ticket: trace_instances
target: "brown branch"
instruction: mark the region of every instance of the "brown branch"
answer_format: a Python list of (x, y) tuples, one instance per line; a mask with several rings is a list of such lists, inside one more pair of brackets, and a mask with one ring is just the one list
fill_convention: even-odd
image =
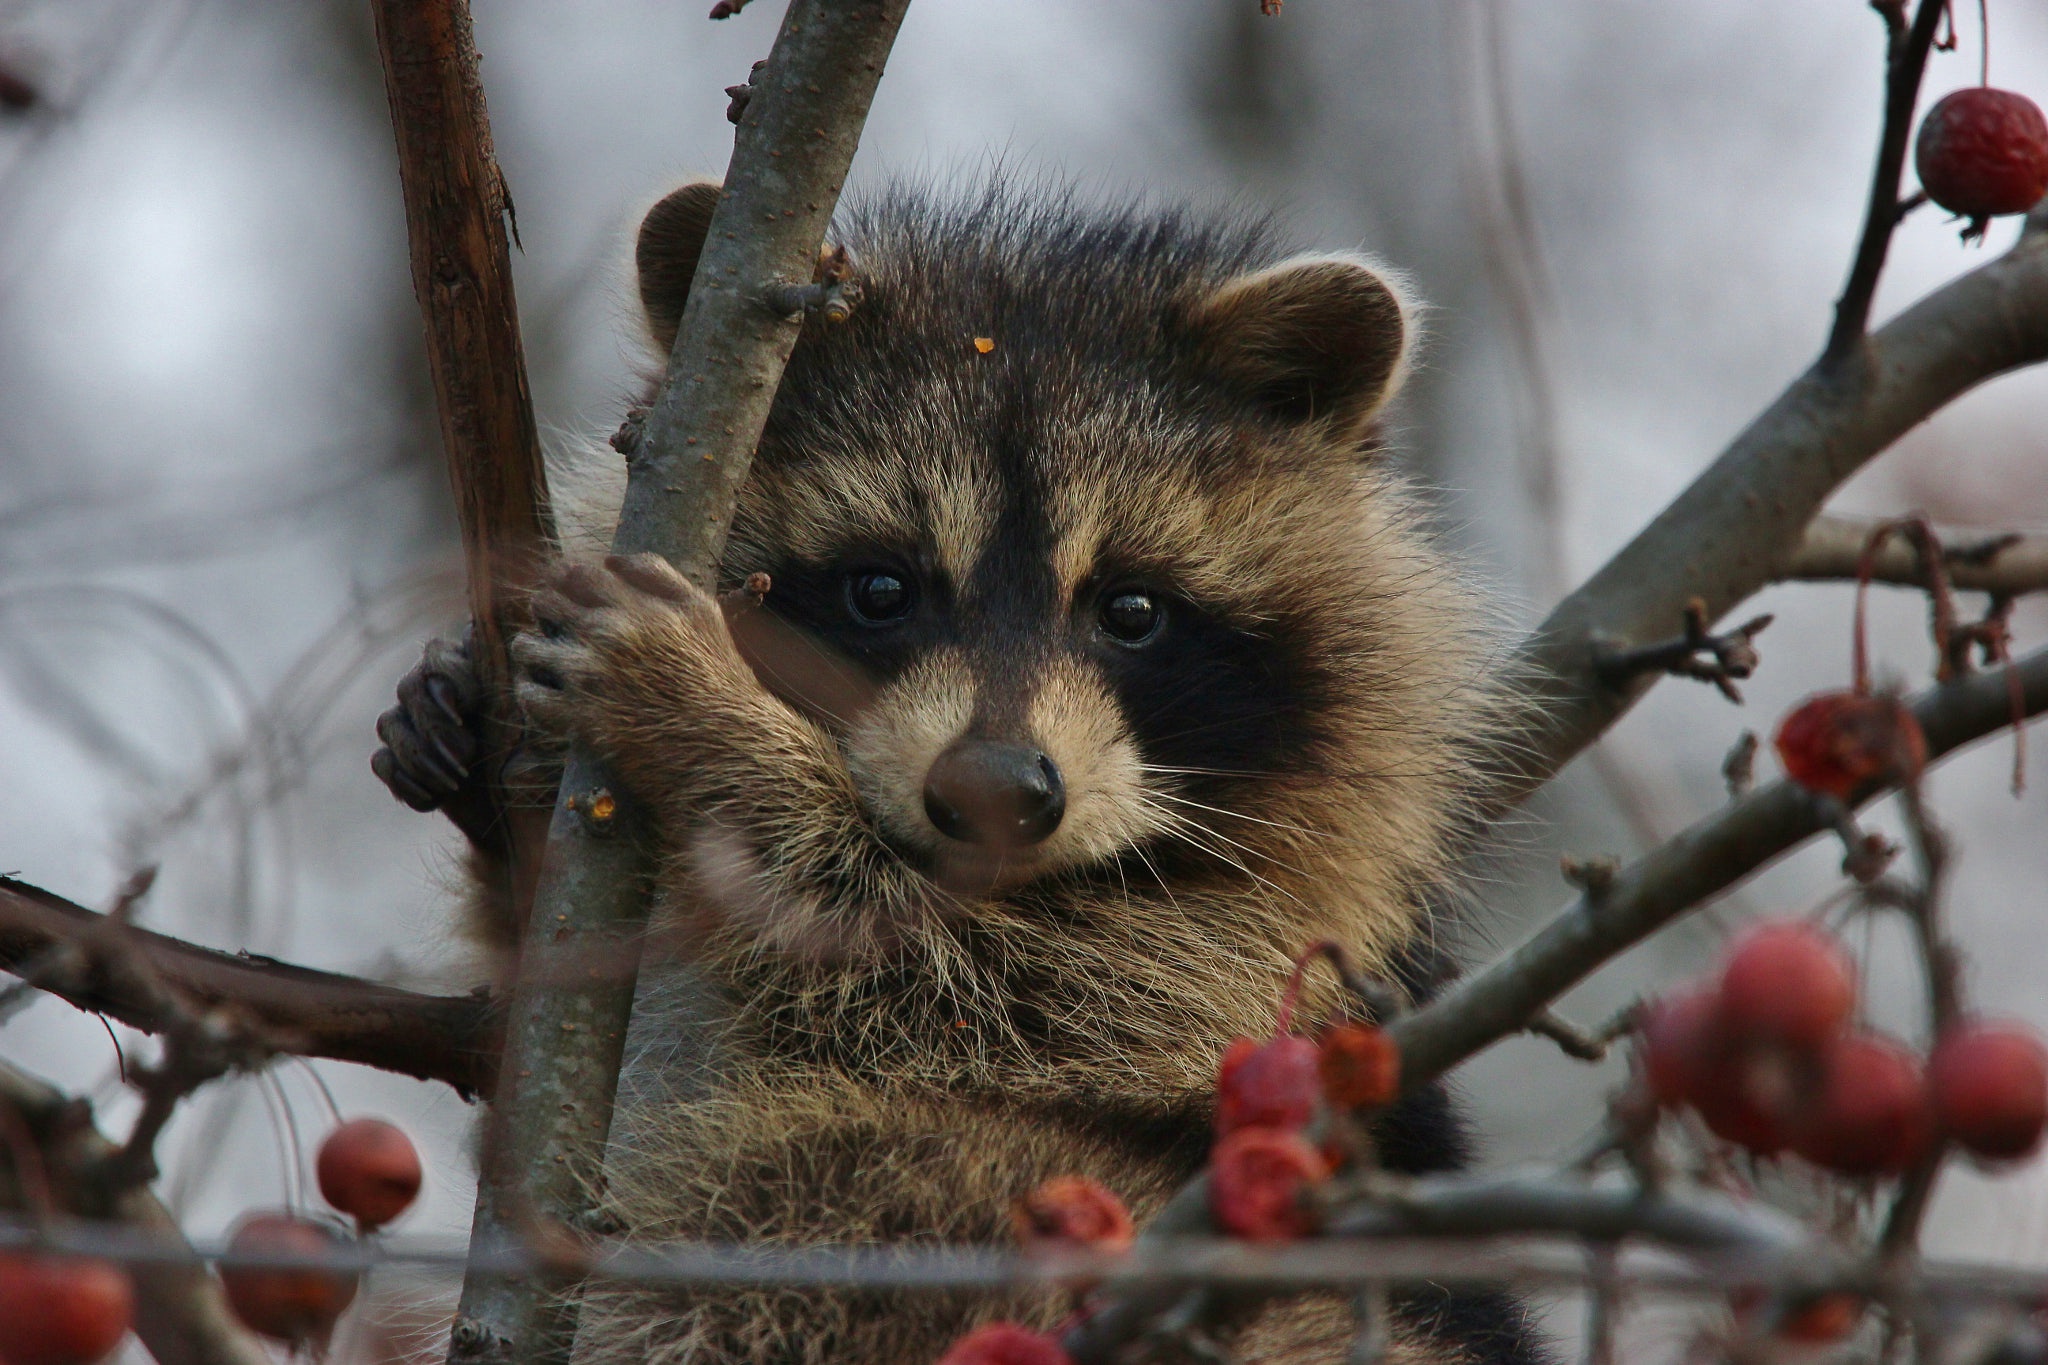
[[(1402, 1084), (1407, 1091), (1419, 1088), (1493, 1042), (1527, 1028), (1557, 998), (1598, 966), (1694, 906), (1738, 883), (1802, 841), (1834, 828), (1830, 811), (1799, 788), (1780, 780), (1740, 798), (1629, 866), (1557, 916), (1525, 944), (1455, 984), (1436, 1000), (1387, 1025), (1402, 1053)], [(2009, 681), (2001, 671), (1982, 674), (1923, 693), (1911, 704), (1926, 736), (1931, 760), (2011, 724)], [(2048, 710), (2048, 651), (2037, 651), (2016, 664), (2024, 716)], [(1882, 793), (1875, 789), (1859, 794), (1857, 805)]]
[[(838, 0), (794, 0), (767, 61), (752, 77), (734, 149), (663, 382), (628, 453), (628, 486), (614, 549), (661, 554), (701, 588), (715, 589), (716, 571), (737, 497), (802, 322), (766, 302), (812, 281), (828, 224), (908, 0), (849, 5)], [(608, 1135), (638, 971), (592, 973), (571, 990), (562, 960), (630, 951), (644, 925), (652, 867), (637, 841), (581, 817), (577, 806), (606, 782), (593, 757), (578, 745), (566, 763), (514, 990), (496, 1131), (480, 1182), (472, 1239), (488, 1245), (539, 1219), (576, 1228), (589, 1210)], [(521, 1361), (567, 1361), (577, 1314), (576, 1295), (478, 1272), (465, 1282), (450, 1358), (459, 1363), (506, 1351)]]
[(122, 931), (151, 966), (162, 993), (139, 987), (80, 947), (93, 939), (107, 918), (34, 886), (0, 877), (0, 970), (22, 974), (40, 988), (82, 1009), (103, 1014), (144, 1032), (161, 1033), (177, 1024), (181, 1010), (198, 1015), (221, 1009), (280, 1051), (355, 1063), (454, 1086), (464, 1096), (489, 1093), (498, 1025), (489, 997), (481, 993), (458, 997), (433, 996), (266, 959), (224, 953), (132, 926)]
[(1780, 575), (1803, 531), (1835, 488), (1904, 433), (1957, 396), (1995, 375), (2048, 358), (2048, 209), (2041, 209), (2011, 252), (1937, 290), (1869, 337), (1857, 364), (1807, 371), (1758, 417), (1684, 493), (1555, 610), (1521, 648), (1515, 672), (1527, 693), (1529, 721), (1499, 752), (1503, 806), (1537, 788), (1628, 710), (1650, 685), (1648, 677), (1610, 687), (1596, 673), (1601, 650), (1636, 646), (1665, 636), (1690, 599), (1699, 597), (1713, 620)]
[(521, 733), (510, 693), (509, 637), (525, 619), (525, 592), (554, 535), (545, 474), (523, 356), (506, 230), (513, 208), (494, 154), (466, 0), (375, 0), (376, 31), (396, 140), (414, 288), (425, 324), (427, 355), (466, 559), (474, 657), (487, 684), (483, 711), (485, 750), (477, 764), (487, 790), (502, 794), (487, 819), (502, 824), (516, 915), (529, 905), (547, 822), (530, 801), (503, 800), (503, 768)]
[(1900, 188), (1916, 102), (1928, 56), (1949, 0), (1923, 0), (1909, 28), (1898, 27), (1895, 10), (1887, 16), (1886, 96), (1883, 123), (1863, 230), (1847, 283), (1836, 307), (1835, 321), (1822, 358), (1823, 365), (1837, 365), (1853, 354), (1864, 337), (1872, 301), (1895, 228), (1909, 207), (1901, 202)]
[(52, 1088), (0, 1063), (0, 1106), (19, 1115), (46, 1152), (46, 1159), (62, 1176), (65, 1212), (110, 1221), (125, 1232), (164, 1245), (172, 1256), (128, 1265), (136, 1294), (135, 1332), (159, 1365), (272, 1365), (268, 1350), (233, 1318), (220, 1287), (181, 1235), (175, 1217), (145, 1188), (112, 1189), (89, 1175), (102, 1170), (118, 1149), (93, 1127), (89, 1111)]
[[(1956, 590), (1987, 592), (2004, 598), (2048, 590), (2048, 534), (2037, 532), (1972, 533), (1949, 530), (1938, 533), (1949, 584)], [(1879, 519), (1823, 515), (1811, 522), (1775, 574), (1777, 581), (1855, 581), (1860, 558), (1873, 533), (1885, 522)], [(1882, 545), (1872, 559), (1872, 581), (1923, 589), (1928, 581), (1919, 550), (1912, 542), (1893, 539)]]

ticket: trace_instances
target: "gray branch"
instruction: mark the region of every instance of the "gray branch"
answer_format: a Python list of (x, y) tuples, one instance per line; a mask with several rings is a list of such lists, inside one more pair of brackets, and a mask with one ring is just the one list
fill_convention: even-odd
[[(1949, 583), (1955, 588), (2009, 597), (2048, 590), (2048, 534), (2033, 532), (1940, 531)], [(1861, 556), (1871, 534), (1885, 523), (1879, 519), (1824, 515), (1814, 519), (1777, 573), (1781, 581), (1853, 581), (1858, 575)], [(1894, 536), (1882, 546), (1873, 563), (1873, 581), (1903, 586), (1922, 587), (1926, 577), (1914, 544)]]
[[(794, 0), (765, 65), (757, 73), (665, 377), (633, 454), (615, 550), (660, 553), (699, 586), (712, 589), (734, 506), (802, 322), (766, 305), (777, 286), (808, 284), (907, 0), (850, 6), (830, 0)], [(577, 750), (566, 765), (508, 1015), (507, 1042), (474, 1223), (474, 1239), (487, 1246), (546, 1225), (581, 1229), (597, 1189), (635, 993), (636, 969), (573, 975), (577, 962), (632, 961), (648, 908), (653, 867), (625, 812), (602, 821), (589, 816), (604, 777), (590, 753)], [(477, 1269), (466, 1281), (449, 1358), (459, 1365), (485, 1360), (567, 1361), (575, 1338), (576, 1296), (531, 1278), (507, 1279)]]
[(2048, 358), (2048, 209), (2037, 209), (2017, 245), (2002, 257), (1942, 287), (1873, 334), (1857, 352), (1829, 366), (1810, 368), (1747, 428), (1689, 488), (1580, 588), (1564, 599), (1519, 651), (1515, 676), (1527, 689), (1529, 723), (1500, 749), (1503, 805), (1533, 791), (1615, 722), (1652, 685), (1652, 677), (1604, 683), (1595, 668), (1602, 651), (1637, 647), (1668, 636), (1690, 599), (1700, 597), (1715, 620), (1756, 591), (1784, 575), (1804, 529), (1839, 484), (1946, 403), (1989, 378)]

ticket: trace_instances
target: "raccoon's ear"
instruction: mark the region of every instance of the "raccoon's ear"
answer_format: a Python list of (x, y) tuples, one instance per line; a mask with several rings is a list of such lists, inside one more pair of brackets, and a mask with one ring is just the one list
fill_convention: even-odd
[(640, 295), (651, 338), (665, 356), (672, 349), (695, 271), (722, 188), (718, 182), (702, 181), (686, 184), (669, 193), (649, 210), (639, 228), (636, 247), (636, 264)]
[(1408, 307), (1394, 285), (1365, 262), (1347, 255), (1300, 256), (1226, 282), (1196, 304), (1191, 321), (1206, 342), (1209, 360), (1227, 382), (1286, 420), (1319, 426), (1338, 439), (1356, 440), (1397, 388), (1405, 369), (1409, 337)]

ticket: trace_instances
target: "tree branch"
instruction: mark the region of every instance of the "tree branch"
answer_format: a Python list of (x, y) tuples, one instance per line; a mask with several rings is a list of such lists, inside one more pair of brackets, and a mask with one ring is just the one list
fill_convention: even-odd
[(0, 877), (0, 970), (6, 970), (81, 1009), (102, 1014), (145, 1032), (160, 1033), (178, 1022), (171, 1001), (194, 1013), (227, 1010), (241, 1026), (264, 1037), (278, 1051), (355, 1063), (454, 1086), (465, 1097), (489, 1093), (499, 1024), (487, 995), (433, 996), (266, 959), (223, 953), (130, 925), (121, 932), (148, 961), (163, 992), (143, 990), (97, 964), (85, 949), (106, 923), (106, 917), (34, 886)]
[[(1387, 1026), (1401, 1050), (1403, 1090), (1419, 1088), (1495, 1041), (1529, 1027), (1556, 998), (1608, 960), (1685, 911), (1732, 886), (1807, 838), (1832, 828), (1829, 812), (1801, 789), (1781, 780), (1753, 791), (1617, 873), (1598, 890), (1588, 892), (1520, 947), (1453, 985), (1435, 1000)], [(1927, 738), (1930, 761), (2010, 724), (2012, 696), (2004, 669), (1990, 669), (1968, 679), (1931, 690), (1914, 700), (1913, 709)], [(2048, 651), (2038, 651), (2015, 663), (2027, 717), (2048, 709)], [(1875, 789), (1859, 794), (1857, 805), (1882, 793)]]
[(1748, 427), (1694, 483), (1588, 581), (1564, 600), (1520, 649), (1514, 672), (1527, 694), (1528, 721), (1499, 752), (1502, 806), (1528, 794), (1591, 743), (1647, 690), (1652, 678), (1607, 685), (1596, 673), (1601, 651), (1635, 647), (1664, 637), (1692, 597), (1700, 597), (1714, 620), (1785, 572), (1803, 530), (1835, 487), (1904, 433), (1963, 392), (1993, 376), (2048, 358), (2048, 209), (2037, 209), (2019, 243), (2004, 256), (1944, 286), (1869, 337), (1855, 364), (1809, 369)]
[[(2048, 590), (2048, 534), (2015, 532), (1995, 533), (1942, 531), (1938, 534), (1951, 587), (2009, 597)], [(1855, 581), (1859, 560), (1872, 533), (1885, 523), (1881, 519), (1822, 515), (1814, 519), (1777, 573), (1779, 581)], [(1925, 587), (1926, 577), (1916, 545), (1894, 537), (1883, 544), (1874, 559), (1873, 580), (1908, 587)]]
[[(427, 355), (465, 553), (472, 624), (472, 654), (485, 679), (484, 746), (477, 768), (491, 788), (502, 791), (505, 761), (521, 736), (512, 698), (507, 641), (526, 617), (526, 591), (554, 535), (545, 474), (524, 361), (505, 230), (513, 208), (494, 151), (465, 0), (376, 0), (376, 33), (392, 117), (407, 223), (414, 290), (425, 322)], [(515, 915), (529, 906), (546, 829), (545, 817), (528, 802), (501, 801), (493, 817), (502, 824)]]
[(1864, 226), (1848, 280), (1836, 307), (1835, 321), (1821, 363), (1835, 366), (1850, 357), (1864, 337), (1872, 301), (1893, 234), (1903, 214), (1900, 187), (1917, 97), (1930, 50), (1949, 0), (1922, 0), (1910, 28), (1902, 31), (1888, 20), (1885, 111)]
[[(663, 384), (629, 453), (629, 481), (614, 550), (660, 553), (700, 587), (712, 589), (734, 505), (802, 322), (765, 304), (776, 287), (811, 283), (830, 218), (908, 0), (849, 6), (837, 0), (794, 0), (766, 63), (754, 76), (718, 207), (714, 213)], [(637, 840), (621, 836), (631, 818), (589, 819), (604, 774), (580, 746), (568, 757), (512, 1001), (496, 1133), (483, 1170), (472, 1237), (489, 1245), (540, 1219), (576, 1227), (590, 1210), (608, 1134), (637, 975), (630, 956), (644, 922), (653, 868)], [(577, 1300), (551, 1286), (472, 1273), (467, 1279), (449, 1358), (459, 1364), (507, 1352), (520, 1361), (566, 1361), (573, 1345)], [(621, 970), (570, 977), (567, 962), (611, 957), (627, 965)]]

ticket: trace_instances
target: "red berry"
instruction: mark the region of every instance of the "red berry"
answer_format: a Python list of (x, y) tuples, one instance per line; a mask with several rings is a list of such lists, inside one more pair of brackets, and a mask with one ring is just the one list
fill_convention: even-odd
[(1305, 1038), (1281, 1033), (1262, 1045), (1244, 1037), (1233, 1041), (1220, 1064), (1217, 1091), (1217, 1127), (1220, 1135), (1248, 1126), (1295, 1129), (1305, 1126), (1312, 1117), (1321, 1086), (1316, 1045)]
[(1915, 718), (1896, 698), (1845, 691), (1814, 694), (1788, 715), (1781, 724), (1774, 742), (1789, 779), (1809, 790), (1846, 800), (1868, 784), (1917, 774), (1926, 761), (1925, 739)]
[(343, 1123), (321, 1143), (316, 1162), (316, 1175), (322, 1195), (332, 1207), (355, 1218), (362, 1229), (369, 1230), (389, 1222), (411, 1205), (422, 1185), (422, 1166), (417, 1150), (403, 1131), (382, 1119), (362, 1118)]
[(133, 1315), (133, 1288), (126, 1272), (112, 1263), (93, 1259), (30, 1255), (17, 1252), (0, 1252), (0, 1359), (11, 1365), (84, 1365), (108, 1355), (126, 1337)]
[[(293, 1346), (323, 1344), (337, 1321), (356, 1295), (359, 1277), (354, 1272), (308, 1267), (273, 1266), (257, 1263), (222, 1265), (220, 1275), (231, 1309), (244, 1324), (257, 1332)], [(328, 1254), (344, 1244), (344, 1237), (332, 1227), (284, 1213), (261, 1213), (248, 1216), (238, 1226), (229, 1241), (229, 1256), (254, 1259), (312, 1257)]]
[(1273, 1128), (1243, 1127), (1224, 1135), (1216, 1145), (1210, 1164), (1210, 1198), (1212, 1215), (1226, 1231), (1253, 1241), (1285, 1241), (1314, 1231), (1313, 1215), (1302, 1203), (1303, 1192), (1327, 1179), (1330, 1170), (1323, 1156), (1297, 1132)]
[(1019, 1242), (1028, 1249), (1084, 1248), (1113, 1253), (1129, 1249), (1135, 1237), (1133, 1217), (1121, 1199), (1103, 1184), (1083, 1176), (1067, 1175), (1049, 1179), (1012, 1205), (1012, 1224)]
[(1854, 963), (1832, 937), (1802, 922), (1785, 922), (1760, 925), (1739, 936), (1727, 955), (1719, 987), (1719, 1016), (1730, 1030), (1741, 1037), (1779, 1043), (1798, 1048), (1817, 1048), (1843, 1029), (1853, 1012), (1857, 990)]
[(937, 1365), (1072, 1365), (1071, 1358), (1055, 1338), (1008, 1322), (994, 1322), (976, 1329), (954, 1343), (940, 1360)]
[(1642, 1072), (1649, 1093), (1661, 1104), (1669, 1108), (1689, 1104), (1706, 1086), (1708, 1074), (1718, 1054), (1725, 1050), (1716, 1014), (1719, 999), (1712, 991), (1697, 989), (1648, 1003), (1640, 1019)]
[[(1855, 1329), (1862, 1316), (1863, 1302), (1850, 1294), (1824, 1293), (1787, 1307), (1775, 1324), (1774, 1335), (1781, 1340), (1810, 1345), (1828, 1344), (1844, 1339)], [(1739, 1319), (1749, 1319), (1770, 1301), (1764, 1291), (1755, 1287), (1736, 1290), (1731, 1297), (1732, 1305)]]
[(1998, 1161), (2027, 1156), (2039, 1143), (2048, 1120), (2048, 1051), (2032, 1032), (2015, 1025), (1969, 1024), (1954, 1030), (1938, 1042), (1928, 1065), (1929, 1088), (1937, 1122), (1958, 1144), (1974, 1154)]
[(1392, 1038), (1382, 1029), (1343, 1023), (1328, 1030), (1318, 1047), (1318, 1072), (1325, 1098), (1334, 1106), (1352, 1109), (1375, 1108), (1391, 1103), (1399, 1095), (1400, 1053)]
[(1979, 87), (1955, 91), (1935, 104), (1923, 121), (1916, 143), (1916, 168), (1924, 190), (1935, 204), (1971, 219), (2026, 212), (2048, 193), (2048, 122), (2033, 101), (2015, 92)]
[(1847, 1034), (1833, 1041), (1821, 1056), (1818, 1088), (1801, 1114), (1793, 1150), (1814, 1164), (1847, 1174), (1868, 1176), (1898, 1174), (1923, 1153), (1932, 1134), (1927, 1091), (1919, 1059), (1896, 1043), (1870, 1034)]
[(1725, 1041), (1700, 1079), (1692, 1101), (1704, 1122), (1717, 1136), (1759, 1155), (1772, 1155), (1785, 1149), (1793, 1139), (1793, 1118), (1803, 1096), (1810, 1064), (1803, 1055), (1782, 1047)]

